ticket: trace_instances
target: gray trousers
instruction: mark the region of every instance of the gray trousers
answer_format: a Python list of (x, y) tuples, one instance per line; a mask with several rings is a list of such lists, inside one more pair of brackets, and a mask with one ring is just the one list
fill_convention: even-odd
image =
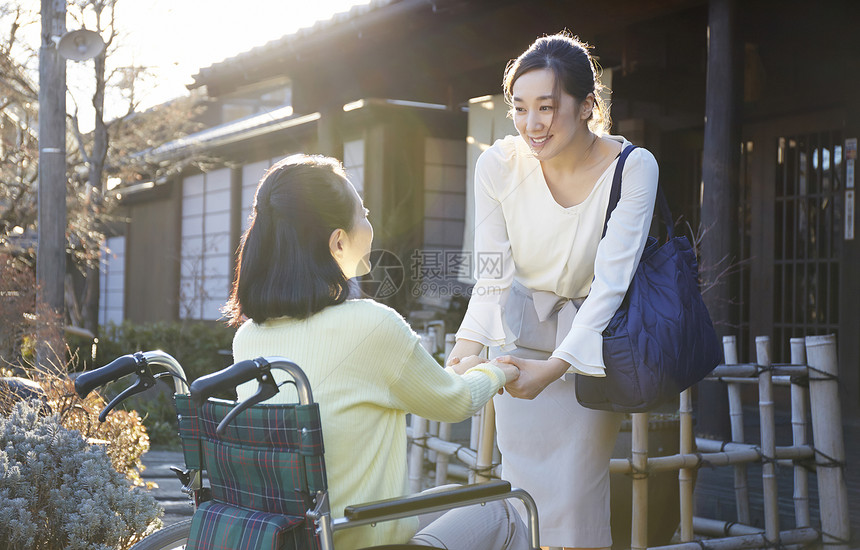
[[(437, 547), (449, 550), (525, 550), (529, 549), (528, 529), (514, 508), (506, 500), (498, 500), (479, 505), (475, 505), (419, 516), (419, 529), (415, 536), (408, 542), (412, 545)], [(429, 489), (424, 492), (433, 492), (454, 486), (450, 485), (442, 487)]]

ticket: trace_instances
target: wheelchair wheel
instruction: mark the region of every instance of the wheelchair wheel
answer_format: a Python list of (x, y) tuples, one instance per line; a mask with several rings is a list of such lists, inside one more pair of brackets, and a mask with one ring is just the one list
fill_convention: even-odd
[(132, 547), (131, 550), (180, 550), (184, 549), (188, 539), (191, 525), (191, 519), (188, 519), (159, 530), (146, 537)]

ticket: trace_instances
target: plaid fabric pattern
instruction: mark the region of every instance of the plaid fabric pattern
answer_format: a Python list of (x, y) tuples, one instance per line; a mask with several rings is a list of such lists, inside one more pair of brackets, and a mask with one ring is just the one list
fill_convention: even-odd
[(212, 399), (197, 409), (188, 396), (175, 396), (187, 468), (206, 469), (211, 487), (213, 500), (200, 506), (195, 514), (187, 550), (252, 549), (317, 549), (319, 544), (312, 525), (304, 519), (305, 513), (312, 505), (312, 497), (316, 491), (327, 489), (323, 455), (324, 450), (318, 405), (258, 405), (245, 410), (234, 419), (221, 437), (215, 433), (218, 425), (231, 409), (234, 403)]
[(228, 505), (210, 501), (203, 504), (193, 518), (187, 548), (219, 550), (262, 550), (315, 549), (317, 545), (306, 529), (299, 527), (305, 522), (301, 518), (241, 509)]
[(177, 410), (179, 427), (179, 433), (182, 445), (186, 468), (191, 469), (204, 470), (201, 457), (201, 446), (198, 413), (191, 400), (190, 396), (186, 395), (174, 395), (175, 405)]
[(304, 462), (299, 454), (280, 451), (268, 451), (211, 441), (204, 441), (203, 452), (213, 497), (217, 501), (264, 512), (302, 516), (311, 505), (311, 493), (307, 490), (304, 478)]
[(223, 435), (217, 437), (215, 430), (220, 421), (232, 407), (233, 403), (210, 399), (200, 410), (200, 429), (204, 438), (217, 439), (223, 442), (250, 446), (297, 452), (306, 456), (322, 455), (324, 451), (318, 404), (304, 405), (257, 405), (246, 410), (234, 419), (226, 429)]

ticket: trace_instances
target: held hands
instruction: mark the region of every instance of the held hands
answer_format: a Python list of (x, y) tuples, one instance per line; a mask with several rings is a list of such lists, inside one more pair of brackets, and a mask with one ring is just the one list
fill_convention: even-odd
[(547, 360), (540, 360), (526, 359), (508, 355), (497, 358), (495, 362), (500, 368), (504, 365), (515, 365), (519, 370), (519, 376), (514, 380), (508, 379), (505, 389), (515, 398), (527, 399), (532, 400), (538, 395), (551, 383), (560, 377), (569, 367), (569, 363), (554, 357)]
[[(475, 355), (461, 359), (453, 356), (449, 359), (448, 364), (458, 375), (462, 375), (471, 368), (488, 361)], [(507, 385), (513, 382), (519, 377), (520, 372), (518, 367), (511, 363), (503, 363), (496, 360), (493, 364), (504, 372)]]
[(488, 361), (476, 355), (472, 355), (461, 359), (458, 357), (451, 357), (448, 362), (448, 364), (458, 375), (462, 375), (471, 368)]

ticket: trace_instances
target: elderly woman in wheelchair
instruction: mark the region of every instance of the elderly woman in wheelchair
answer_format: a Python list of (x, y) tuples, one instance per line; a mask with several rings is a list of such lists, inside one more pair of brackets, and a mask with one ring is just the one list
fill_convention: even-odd
[[(297, 154), (270, 167), (258, 186), (248, 229), (242, 237), (235, 280), (225, 313), (238, 328), (233, 344), (234, 361), (245, 362), (245, 382), (237, 387), (238, 396), (249, 404), (264, 402), (239, 416), (255, 411), (261, 421), (269, 408), (303, 399), (293, 388), (276, 389), (280, 385), (294, 380), (294, 369), (270, 368), (287, 364), (283, 357), (300, 366), (317, 400), (320, 425), (325, 435), (325, 463), (293, 465), (295, 472), (324, 471), (317, 485), (329, 484), (326, 502), (314, 502), (318, 535), (322, 533), (323, 547), (330, 528), (336, 549), (345, 550), (383, 544), (408, 544), (467, 550), (536, 547), (535, 516), (528, 527), (504, 496), (530, 500), (522, 491), (507, 493), (509, 485), (461, 489), (460, 499), (483, 503), (439, 513), (458, 496), (425, 494), (393, 504), (382, 502), (364, 508), (350, 504), (399, 498), (407, 492), (406, 451), (406, 413), (444, 422), (457, 422), (472, 416), (507, 383), (519, 375), (513, 365), (490, 363), (476, 357), (465, 358), (457, 365), (444, 369), (420, 346), (419, 339), (397, 312), (372, 300), (350, 298), (350, 279), (368, 273), (373, 230), (362, 200), (335, 159)], [(221, 430), (240, 445), (250, 429), (239, 422)], [(228, 454), (232, 463), (251, 460), (242, 451), (213, 449)], [(240, 493), (242, 480), (229, 479), (236, 472), (224, 471), (222, 481)], [(421, 511), (423, 504), (437, 513), (416, 518), (401, 517)], [(191, 387), (213, 386), (218, 375), (209, 375)], [(309, 439), (307, 457), (323, 447), (320, 441)], [(320, 518), (331, 510), (331, 524)], [(305, 426), (303, 438), (314, 430)], [(304, 489), (310, 494), (320, 487)], [(202, 403), (203, 394), (194, 398)]]

